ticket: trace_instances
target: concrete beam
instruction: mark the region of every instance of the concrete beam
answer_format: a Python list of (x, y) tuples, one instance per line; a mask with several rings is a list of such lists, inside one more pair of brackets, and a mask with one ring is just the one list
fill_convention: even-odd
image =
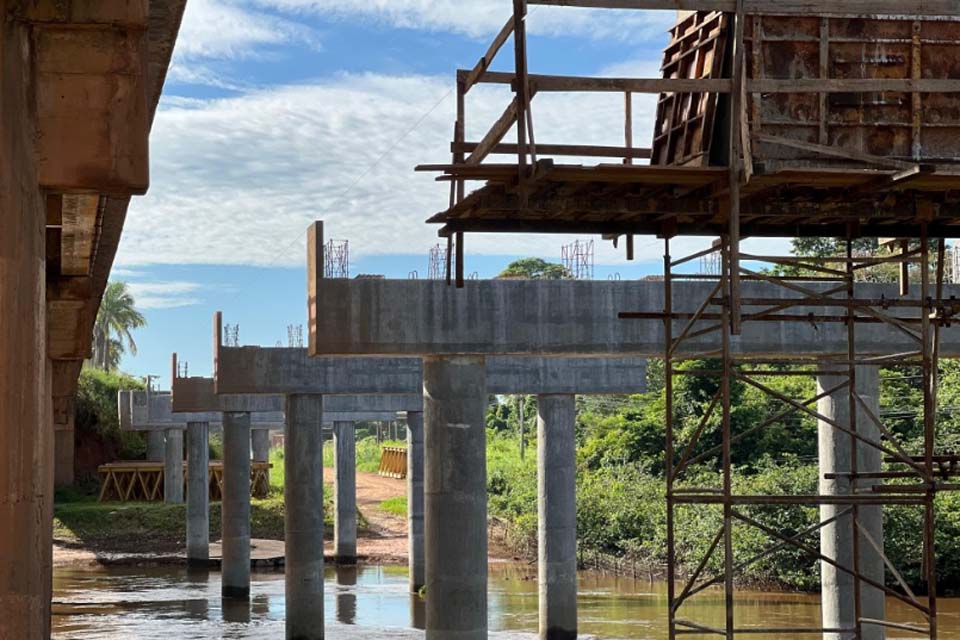
[[(441, 282), (420, 280), (351, 280), (318, 278), (313, 287), (324, 305), (311, 305), (309, 353), (313, 356), (375, 356), (480, 355), (621, 357), (625, 355), (662, 357), (664, 349), (664, 323), (658, 319), (618, 319), (619, 312), (660, 313), (664, 307), (664, 283), (653, 281), (468, 281), (461, 290)], [(822, 356), (846, 353), (846, 329), (842, 323), (815, 323), (791, 321), (745, 323), (743, 334), (732, 339), (734, 353), (776, 356)], [(888, 325), (864, 324), (857, 326), (857, 349), (860, 354), (891, 354), (917, 350), (916, 341)], [(673, 302), (676, 312), (694, 313), (713, 288), (710, 282), (675, 282)], [(770, 283), (743, 282), (743, 298), (788, 300), (799, 295)], [(888, 301), (901, 299), (896, 285), (857, 284), (856, 298)], [(941, 330), (943, 357), (960, 357), (960, 330), (955, 326)], [(686, 353), (715, 349), (719, 335), (714, 332), (688, 341), (681, 351)], [(839, 307), (808, 306), (789, 309), (789, 314), (841, 315)], [(960, 286), (945, 286), (945, 297), (960, 296)], [(802, 286), (823, 291), (829, 286), (824, 283), (806, 283)], [(743, 305), (744, 315), (767, 307)], [(898, 315), (920, 317), (914, 308)], [(674, 323), (678, 333), (685, 321)]]
[[(189, 422), (207, 422), (212, 429), (222, 429), (224, 411), (198, 411), (177, 413), (172, 411), (173, 396), (168, 392), (120, 391), (118, 395), (118, 408), (121, 430), (150, 431), (173, 429), (184, 430)], [(398, 413), (419, 408), (423, 405), (420, 396), (399, 395), (395, 396), (333, 396), (324, 398), (324, 427), (331, 427), (335, 421), (351, 421), (355, 422), (388, 421), (397, 419)], [(286, 427), (283, 412), (269, 412), (251, 413), (251, 428), (281, 431)], [(239, 401), (234, 406), (252, 406), (253, 402)], [(232, 412), (242, 412), (236, 409)]]

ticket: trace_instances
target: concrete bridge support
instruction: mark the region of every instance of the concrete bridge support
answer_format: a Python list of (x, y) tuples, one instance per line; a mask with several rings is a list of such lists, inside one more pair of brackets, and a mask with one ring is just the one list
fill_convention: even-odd
[(539, 601), (539, 635), (542, 640), (577, 640), (577, 576), (575, 399), (574, 395), (538, 395), (538, 579)]
[(146, 460), (149, 461), (159, 462), (165, 460), (165, 443), (164, 432), (160, 430), (152, 430), (147, 432), (147, 441)]
[(324, 635), (323, 571), (324, 563), (323, 536), (323, 481), (322, 396), (295, 394), (286, 397), (285, 406), (286, 419), (284, 464), (285, 474), (285, 559), (286, 639), (291, 640), (322, 640)]
[(184, 503), (183, 478), (183, 430), (170, 428), (165, 430), (164, 483), (164, 501), (168, 504), (180, 504)]
[(333, 429), (335, 474), (334, 483), (334, 507), (335, 511), (334, 534), (334, 547), (337, 564), (355, 565), (357, 557), (357, 518), (356, 495), (356, 446), (355, 423), (348, 421), (336, 421)]
[(409, 583), (411, 593), (418, 593), (425, 583), (424, 518), (424, 451), (423, 412), (407, 412), (407, 498)]
[(208, 479), (209, 457), (209, 424), (205, 422), (192, 422), (187, 424), (187, 471), (188, 479), (186, 517), (186, 551), (188, 565), (206, 566), (209, 559), (209, 496)]
[(485, 640), (487, 636), (487, 522), (485, 438), (486, 374), (484, 358), (467, 356), (434, 357), (423, 358), (423, 394), (425, 425), (425, 488), (426, 634), (427, 640)]
[[(850, 495), (853, 485), (849, 479), (826, 479), (825, 474), (851, 472), (851, 437), (821, 420), (819, 426), (819, 445), (820, 493), (824, 495)], [(821, 563), (822, 620), (824, 628), (851, 628), (855, 626), (854, 577), (826, 563)], [(834, 559), (843, 567), (853, 570), (854, 546), (852, 516), (848, 514), (839, 518), (837, 522), (821, 529), (821, 550), (826, 557)], [(856, 369), (856, 390), (875, 415), (879, 416), (879, 371), (877, 367), (861, 366)], [(818, 401), (818, 412), (842, 425), (850, 426), (850, 407), (848, 390), (844, 388)], [(859, 542), (860, 552), (860, 569), (864, 576), (880, 583), (884, 583), (884, 562), (865, 536), (861, 534)], [(882, 549), (883, 542), (882, 506), (859, 506), (859, 522)], [(862, 583), (862, 617), (885, 620), (884, 592)], [(860, 443), (857, 454), (858, 472), (878, 472), (882, 470), (882, 453), (873, 447)], [(857, 432), (873, 441), (880, 442), (880, 431), (861, 407), (856, 416)], [(838, 376), (821, 375), (817, 378), (818, 394), (834, 387), (847, 379), (845, 367), (838, 370)], [(884, 628), (875, 625), (863, 625), (863, 640), (884, 640)], [(827, 520), (847, 510), (845, 505), (824, 505), (820, 507), (820, 520)], [(824, 640), (844, 640), (850, 634), (824, 634)], [(872, 481), (860, 480), (859, 486), (861, 493)], [(825, 363), (823, 369), (832, 367)]]
[(250, 449), (250, 413), (223, 412), (224, 478), (222, 509), (222, 595), (226, 598), (248, 599), (250, 590), (250, 478), (251, 472)]
[[(259, 462), (268, 463), (270, 450), (270, 429), (264, 429), (252, 428), (251, 435), (252, 458), (254, 462)], [(267, 472), (267, 481), (269, 486), (269, 469)]]

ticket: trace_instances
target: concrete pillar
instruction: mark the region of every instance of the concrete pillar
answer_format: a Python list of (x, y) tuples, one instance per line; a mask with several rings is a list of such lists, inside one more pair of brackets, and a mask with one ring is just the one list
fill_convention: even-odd
[(73, 486), (75, 478), (75, 420), (74, 397), (53, 397), (54, 459), (54, 478), (55, 486), (60, 487)]
[(423, 381), (425, 436), (425, 494), (426, 640), (485, 640), (487, 635), (487, 518), (485, 429), (486, 377), (484, 357), (424, 357), (423, 362)]
[(286, 421), (284, 458), (285, 480), (285, 575), (286, 639), (291, 640), (322, 640), (324, 636), (323, 571), (324, 566), (323, 527), (323, 472), (322, 395), (288, 395), (285, 400), (285, 417)]
[[(32, 31), (17, 20), (0, 20), (0, 142), (0, 275), (0, 387), (0, 535), (0, 638), (35, 640), (49, 637), (52, 569), (52, 493), (53, 487), (52, 364), (47, 357), (46, 283), (45, 270), (45, 210), (35, 170), (33, 137), (37, 134), (33, 119), (31, 68), (35, 62), (30, 54)], [(17, 3), (0, 0), (0, 11), (7, 13), (20, 7)]]
[(166, 429), (165, 438), (164, 479), (164, 501), (168, 504), (180, 504), (184, 503), (183, 460), (183, 431), (179, 429)]
[(151, 430), (147, 432), (147, 441), (146, 460), (157, 462), (163, 461), (165, 457), (165, 441), (164, 432), (160, 430)]
[(250, 413), (223, 412), (223, 442), (224, 458), (222, 512), (222, 595), (226, 598), (249, 599), (250, 580)]
[(424, 453), (423, 412), (407, 412), (407, 499), (409, 583), (411, 593), (418, 593), (425, 583), (424, 534)]
[(357, 548), (356, 468), (356, 445), (355, 426), (352, 421), (336, 421), (334, 425), (334, 465), (335, 469), (334, 488), (334, 507), (335, 511), (334, 534), (334, 548), (337, 563), (347, 565), (356, 564)]
[[(851, 437), (821, 420), (819, 424), (819, 490), (823, 495), (850, 495), (852, 488), (849, 478), (827, 479), (824, 474), (849, 472), (851, 468)], [(851, 628), (855, 626), (854, 580), (852, 576), (826, 563), (821, 563), (822, 624), (826, 628)], [(848, 514), (820, 530), (821, 552), (844, 567), (853, 570), (853, 538), (855, 534), (852, 516)], [(879, 416), (879, 373), (877, 367), (860, 366), (856, 370), (856, 389), (874, 414)], [(818, 401), (818, 412), (848, 428), (851, 422), (848, 390), (844, 388)], [(874, 549), (865, 536), (860, 534), (860, 568), (864, 575), (882, 584), (884, 580), (884, 566), (882, 558)], [(884, 593), (874, 587), (861, 583), (863, 618), (885, 619)], [(883, 539), (882, 506), (860, 506), (859, 522), (882, 549)], [(859, 472), (876, 472), (882, 470), (882, 453), (866, 444), (859, 444), (857, 453)], [(857, 432), (874, 441), (880, 441), (880, 431), (861, 407), (857, 412)], [(820, 394), (847, 380), (846, 367), (841, 367), (836, 376), (826, 375), (818, 376), (817, 385)], [(884, 628), (873, 625), (863, 625), (863, 640), (884, 640)], [(821, 521), (832, 518), (848, 508), (842, 505), (824, 505), (820, 507)], [(824, 634), (824, 640), (844, 640), (850, 634)], [(861, 480), (859, 486), (862, 491), (877, 481)], [(835, 367), (824, 362), (822, 369)]]
[(209, 559), (209, 425), (205, 422), (192, 422), (187, 424), (187, 468), (188, 482), (186, 516), (186, 551), (188, 564), (205, 566)]
[[(252, 429), (251, 434), (251, 438), (252, 458), (254, 462), (268, 463), (270, 450), (270, 433), (269, 429)], [(266, 473), (267, 483), (269, 487), (269, 469)]]
[(577, 640), (577, 573), (575, 396), (565, 395), (538, 395), (538, 461), (538, 580), (539, 602), (539, 637), (544, 640)]

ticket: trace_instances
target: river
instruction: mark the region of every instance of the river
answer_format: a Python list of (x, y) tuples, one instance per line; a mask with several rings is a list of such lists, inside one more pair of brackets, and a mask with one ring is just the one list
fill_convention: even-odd
[[(223, 639), (284, 638), (284, 582), (282, 572), (253, 572), (250, 604), (231, 604), (221, 601), (219, 573), (190, 572), (180, 567), (108, 567), (93, 569), (57, 569), (54, 574), (53, 637), (58, 640)], [(328, 637), (350, 639), (422, 638), (423, 601), (407, 594), (406, 567), (370, 566), (357, 569), (327, 569), (325, 603)], [(662, 640), (666, 638), (666, 584), (586, 572), (580, 574), (579, 617), (581, 634), (606, 639)], [(535, 568), (528, 565), (490, 564), (489, 594), (490, 636), (505, 639), (534, 637), (537, 627), (537, 589)], [(819, 614), (818, 599), (812, 595), (771, 592), (740, 592), (736, 602), (737, 626), (791, 627), (816, 625)], [(722, 591), (699, 594), (685, 609), (685, 617), (710, 626), (723, 626)], [(960, 599), (941, 599), (940, 640), (960, 640)], [(888, 603), (892, 620), (919, 622), (903, 605)], [(890, 638), (911, 636), (906, 632), (893, 632)], [(776, 640), (770, 636), (756, 634), (756, 640)]]

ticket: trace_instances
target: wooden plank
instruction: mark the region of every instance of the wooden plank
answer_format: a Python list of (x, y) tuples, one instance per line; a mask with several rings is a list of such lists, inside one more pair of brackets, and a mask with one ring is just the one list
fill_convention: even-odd
[(490, 154), (492, 149), (496, 146), (517, 122), (518, 116), (518, 102), (515, 97), (502, 114), (487, 133), (475, 149), (465, 161), (466, 165), (478, 165)]
[[(647, 148), (621, 147), (613, 146), (587, 145), (557, 144), (543, 144), (537, 143), (538, 153), (545, 155), (578, 156), (589, 157), (618, 157), (636, 159), (647, 159), (651, 157), (651, 150)], [(518, 153), (518, 148), (516, 144), (503, 143), (495, 145), (488, 154), (497, 154), (512, 155)], [(473, 153), (481, 144), (477, 142), (451, 143), (451, 152)]]
[(880, 78), (858, 79), (757, 79), (747, 80), (748, 92), (755, 93), (867, 93), (873, 92), (926, 93), (960, 93), (960, 79), (894, 79)]
[[(834, 16), (890, 15), (903, 16), (956, 16), (960, 10), (955, 0), (845, 0), (841, 3), (836, 0), (744, 0), (745, 14), (800, 15), (806, 16), (824, 14)], [(736, 0), (529, 0), (529, 5), (539, 5), (596, 8), (664, 10), (716, 11), (735, 12)]]
[(484, 55), (466, 77), (464, 84), (464, 93), (468, 92), (472, 86), (476, 84), (478, 80), (487, 70), (504, 44), (514, 31), (514, 19), (511, 17), (498, 34)]
[(637, 78), (610, 78), (530, 74), (529, 79), (533, 90), (539, 92), (595, 92), (670, 93), (730, 93), (732, 84), (729, 79)]
[(752, 136), (755, 141), (764, 143), (784, 146), (798, 149), (821, 155), (846, 159), (870, 164), (899, 169), (908, 169), (912, 167), (913, 163), (898, 160), (891, 158), (863, 153), (839, 147), (806, 142), (767, 134), (757, 133)]

